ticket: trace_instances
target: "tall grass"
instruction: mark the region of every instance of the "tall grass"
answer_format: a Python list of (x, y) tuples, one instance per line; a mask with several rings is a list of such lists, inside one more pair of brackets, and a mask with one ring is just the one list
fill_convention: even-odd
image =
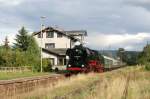
[(47, 88), (39, 88), (35, 91), (21, 95), (16, 96), (15, 98), (21, 97), (21, 99), (25, 98), (26, 99), (150, 99), (150, 73), (146, 71), (142, 70), (144, 69), (140, 67), (129, 67), (127, 68), (121, 69), (110, 72), (98, 74), (93, 74), (95, 73), (89, 74), (87, 75), (83, 74), (76, 76), (72, 77), (69, 79), (68, 79), (58, 82), (58, 84), (54, 86), (50, 86)]

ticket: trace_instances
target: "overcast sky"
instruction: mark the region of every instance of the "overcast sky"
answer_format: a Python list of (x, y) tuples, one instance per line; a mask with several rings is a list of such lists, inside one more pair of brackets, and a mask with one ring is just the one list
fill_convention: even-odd
[(88, 34), (86, 41), (88, 46), (95, 49), (116, 49), (119, 47), (123, 47), (127, 50), (142, 50), (143, 46), (150, 40), (150, 0), (0, 0), (0, 44), (4, 41), (5, 36), (9, 36), (8, 37), (11, 43), (12, 42), (18, 30), (24, 25), (29, 32), (38, 31), (40, 28), (40, 16), (46, 16), (44, 24), (47, 26), (58, 26), (65, 30), (78, 30), (82, 29), (87, 30)]

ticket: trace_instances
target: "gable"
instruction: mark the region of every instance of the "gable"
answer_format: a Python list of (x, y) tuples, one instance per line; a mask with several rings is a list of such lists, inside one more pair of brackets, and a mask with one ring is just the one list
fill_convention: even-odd
[[(74, 41), (79, 41), (79, 39), (72, 36), (66, 34), (65, 32), (61, 31), (58, 30), (51, 27), (48, 27), (44, 29), (43, 28), (42, 33), (50, 32), (54, 32), (58, 34), (63, 35), (63, 36), (68, 38)], [(35, 32), (32, 34), (33, 36), (37, 35), (41, 33), (41, 31), (37, 32)]]

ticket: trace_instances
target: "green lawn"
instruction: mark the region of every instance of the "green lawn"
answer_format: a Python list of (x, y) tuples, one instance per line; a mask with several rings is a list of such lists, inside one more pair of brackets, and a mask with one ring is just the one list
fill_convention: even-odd
[(32, 72), (5, 72), (7, 73), (3, 72), (0, 72), (0, 80), (6, 80), (18, 78), (27, 77), (38, 76), (47, 75), (51, 73), (46, 73)]

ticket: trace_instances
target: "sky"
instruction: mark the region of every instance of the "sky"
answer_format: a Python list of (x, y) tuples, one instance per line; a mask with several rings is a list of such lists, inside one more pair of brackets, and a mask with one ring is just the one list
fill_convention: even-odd
[(45, 26), (56, 26), (62, 29), (67, 30), (87, 30), (88, 34), (88, 37), (86, 37), (86, 45), (91, 48), (96, 49), (117, 49), (121, 47), (125, 48), (127, 50), (142, 50), (143, 48), (150, 39), (150, 0), (0, 0), (0, 43), (2, 44), (7, 35), (11, 45), (14, 40), (15, 36), (19, 29), (23, 26), (30, 32), (40, 31), (40, 16), (46, 16), (46, 18), (43, 22)]

